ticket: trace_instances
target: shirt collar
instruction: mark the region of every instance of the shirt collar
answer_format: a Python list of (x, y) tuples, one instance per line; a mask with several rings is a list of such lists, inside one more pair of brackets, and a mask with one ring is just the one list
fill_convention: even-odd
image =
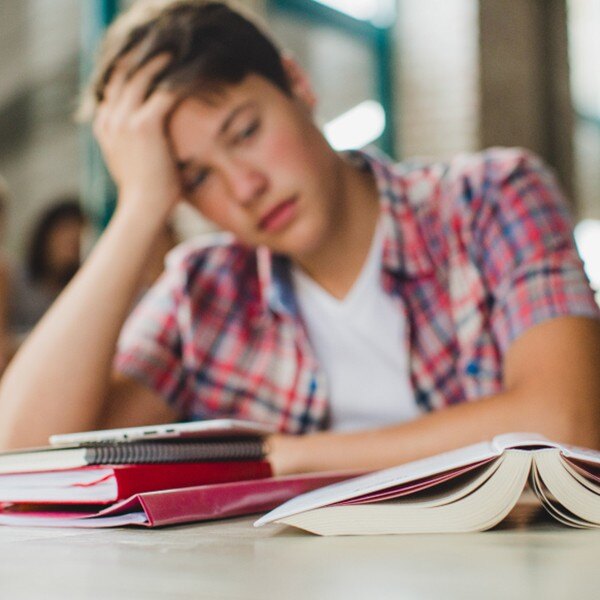
[(285, 256), (274, 254), (265, 246), (260, 246), (257, 250), (259, 284), (263, 305), (276, 313), (283, 314), (297, 315), (299, 312), (293, 289), (291, 274), (291, 260)]
[[(434, 268), (415, 215), (415, 208), (411, 203), (401, 165), (396, 165), (382, 152), (369, 150), (343, 152), (343, 157), (360, 168), (370, 168), (375, 178), (380, 200), (382, 225), (384, 231), (382, 268), (398, 275), (410, 278), (424, 276), (432, 273)], [(297, 316), (300, 312), (293, 292), (290, 258), (274, 254), (265, 246), (260, 246), (257, 250), (259, 284), (264, 305), (276, 313)]]
[[(374, 175), (379, 193), (384, 231), (383, 268), (408, 278), (425, 276), (433, 272), (433, 264), (417, 219), (416, 212), (419, 208), (420, 200), (430, 199), (432, 190), (418, 190), (412, 189), (407, 177), (407, 169), (401, 164), (394, 164), (389, 157), (376, 150), (368, 151), (357, 151), (350, 153), (371, 169)], [(424, 197), (417, 198), (415, 192)]]

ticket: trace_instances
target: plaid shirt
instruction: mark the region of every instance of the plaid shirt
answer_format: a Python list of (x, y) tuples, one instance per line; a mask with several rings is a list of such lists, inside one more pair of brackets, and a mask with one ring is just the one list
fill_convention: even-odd
[[(512, 341), (534, 324), (562, 315), (600, 316), (576, 251), (567, 209), (554, 180), (538, 159), (518, 149), (493, 149), (477, 154), (463, 155), (443, 164), (393, 164), (385, 158), (362, 152), (349, 153), (347, 158), (373, 171), (378, 185), (385, 236), (381, 267), (381, 283), (407, 320), (406, 340), (398, 340), (409, 352), (410, 375), (417, 404), (423, 413), (501, 392), (503, 356)], [(177, 248), (168, 259), (166, 272), (133, 312), (122, 333), (115, 362), (115, 369), (158, 392), (188, 420), (229, 416), (271, 423), (284, 432), (304, 432), (328, 426), (327, 382), (312, 349), (294, 297), (288, 258), (273, 255), (265, 248), (249, 249), (222, 235), (208, 244), (195, 241)]]

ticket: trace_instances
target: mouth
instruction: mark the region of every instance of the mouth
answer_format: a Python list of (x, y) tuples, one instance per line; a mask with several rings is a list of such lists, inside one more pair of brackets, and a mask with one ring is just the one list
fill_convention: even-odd
[(271, 208), (260, 220), (258, 224), (259, 230), (271, 233), (277, 232), (287, 226), (292, 221), (296, 214), (298, 197), (295, 195), (277, 204), (272, 210)]

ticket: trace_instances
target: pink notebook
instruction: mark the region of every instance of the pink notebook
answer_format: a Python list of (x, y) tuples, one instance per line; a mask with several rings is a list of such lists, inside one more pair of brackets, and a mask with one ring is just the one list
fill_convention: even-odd
[(269, 511), (280, 504), (302, 493), (359, 475), (355, 472), (338, 471), (268, 478), (141, 493), (95, 512), (90, 511), (83, 506), (79, 507), (64, 506), (51, 510), (47, 507), (14, 504), (3, 507), (0, 511), (0, 525), (97, 528), (131, 525), (146, 527), (156, 527), (225, 518)]

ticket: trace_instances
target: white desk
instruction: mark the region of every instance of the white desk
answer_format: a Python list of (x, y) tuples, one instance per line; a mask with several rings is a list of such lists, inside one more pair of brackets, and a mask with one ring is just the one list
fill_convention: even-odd
[(337, 599), (491, 598), (530, 599), (597, 598), (600, 593), (600, 531), (578, 531), (543, 523), (528, 531), (510, 530), (443, 536), (390, 536), (322, 538), (279, 526), (252, 529), (250, 517), (232, 520), (157, 530), (120, 529), (100, 530), (0, 528), (0, 598), (14, 600), (23, 598), (58, 599), (205, 599)]

